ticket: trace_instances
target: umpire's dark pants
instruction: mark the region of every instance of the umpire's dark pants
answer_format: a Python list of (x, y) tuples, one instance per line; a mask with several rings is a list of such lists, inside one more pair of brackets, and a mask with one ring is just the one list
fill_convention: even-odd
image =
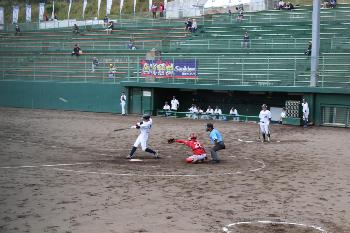
[(213, 147), (211, 148), (210, 153), (211, 151), (211, 156), (212, 160), (218, 161), (220, 160), (218, 155), (217, 152), (218, 151), (224, 149), (225, 149), (225, 145), (224, 142), (220, 142), (218, 143)]

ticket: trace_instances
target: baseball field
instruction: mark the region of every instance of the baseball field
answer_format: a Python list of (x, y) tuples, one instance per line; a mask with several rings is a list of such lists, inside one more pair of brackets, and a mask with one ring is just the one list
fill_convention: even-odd
[(200, 233), (204, 232), (259, 233), (350, 233), (350, 129), (319, 127), (304, 128), (295, 126), (271, 125), (271, 143), (260, 143), (258, 136), (258, 127), (257, 123), (224, 121), (213, 121), (214, 125), (222, 134), (227, 148), (218, 152), (222, 162), (218, 164), (187, 164), (184, 159), (192, 152), (182, 144), (167, 144), (167, 138), (186, 139), (191, 132), (196, 133), (199, 140), (209, 152), (210, 145), (205, 126), (208, 121), (154, 117), (148, 146), (159, 152), (160, 159), (155, 159), (139, 149), (134, 157), (141, 161), (130, 161), (125, 158), (139, 133), (138, 129), (125, 129), (140, 121), (140, 116), (122, 116), (114, 114), (67, 111), (0, 108), (0, 232), (13, 233), (23, 232), (76, 233), (140, 233)]

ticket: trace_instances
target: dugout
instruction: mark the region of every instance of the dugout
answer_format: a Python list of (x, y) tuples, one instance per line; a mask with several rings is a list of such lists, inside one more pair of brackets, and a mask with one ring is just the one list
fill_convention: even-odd
[[(144, 87), (135, 87), (129, 83), (125, 86), (129, 91), (130, 95), (130, 106), (134, 113), (140, 114), (144, 111), (149, 111), (155, 114), (157, 110), (162, 109), (165, 101), (171, 102), (172, 96), (176, 96), (180, 103), (179, 111), (187, 111), (193, 103), (201, 107), (205, 111), (209, 105), (213, 108), (219, 106), (224, 114), (228, 112), (233, 105), (237, 109), (240, 115), (259, 115), (260, 107), (264, 102), (270, 107), (274, 107), (281, 108), (285, 106), (287, 101), (301, 101), (303, 97), (307, 100), (310, 110), (309, 120), (311, 124), (319, 125), (332, 126), (350, 127), (350, 90), (344, 89), (336, 89), (301, 87), (258, 87), (254, 86), (240, 87), (234, 87), (214, 86), (210, 89), (196, 85), (177, 85), (149, 83), (143, 83)], [(140, 97), (133, 97), (134, 90), (138, 90), (139, 94), (146, 90), (146, 94), (152, 96), (144, 96), (145, 100), (140, 102)], [(286, 123), (294, 125), (301, 125), (300, 119), (292, 118)], [(299, 110), (296, 117), (302, 118), (301, 107), (299, 104), (294, 108)], [(138, 101), (133, 101), (133, 99), (138, 99)]]
[(154, 83), (121, 82), (120, 84), (47, 82), (23, 81), (4, 81), (0, 82), (0, 106), (9, 107), (68, 110), (99, 112), (121, 113), (119, 98), (122, 91), (126, 91), (128, 113), (141, 114), (146, 111), (155, 113), (157, 109), (161, 109), (165, 101), (170, 101), (174, 94), (180, 102), (180, 111), (186, 111), (193, 102), (206, 109), (209, 104), (215, 108), (216, 104), (222, 109), (223, 113), (227, 113), (232, 105), (236, 107), (241, 115), (258, 115), (262, 102), (271, 107), (283, 107), (287, 100), (300, 101), (304, 96), (307, 100), (310, 108), (310, 121), (318, 125), (350, 127), (350, 89), (332, 88), (288, 87), (224, 86), (211, 86), (189, 85), (181, 85)]

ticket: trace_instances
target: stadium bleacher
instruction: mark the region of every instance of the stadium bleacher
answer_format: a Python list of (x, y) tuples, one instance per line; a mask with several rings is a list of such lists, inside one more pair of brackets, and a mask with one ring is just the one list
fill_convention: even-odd
[[(111, 35), (107, 35), (102, 26), (82, 27), (80, 35), (74, 35), (70, 29), (58, 29), (27, 31), (15, 36), (13, 32), (0, 32), (0, 43), (1, 79), (16, 80), (96, 82), (120, 82), (121, 80), (143, 82), (176, 82), (207, 85), (214, 84), (224, 85), (263, 86), (305, 86), (309, 85), (310, 69), (310, 57), (303, 54), (311, 37), (311, 7), (303, 7), (291, 12), (274, 10), (251, 13), (247, 13), (242, 22), (236, 22), (235, 15), (231, 17), (225, 14), (210, 15), (198, 19), (200, 28), (194, 35), (184, 31), (184, 22), (180, 20), (129, 19), (119, 20), (116, 28)], [(350, 14), (349, 5), (340, 5), (335, 9), (321, 9), (321, 42), (319, 68), (319, 82), (321, 87), (350, 87), (349, 67), (350, 61)], [(185, 80), (141, 78), (139, 72), (140, 68), (139, 63), (140, 59), (145, 58), (147, 52), (153, 48), (162, 52), (162, 59), (189, 58), (195, 58), (198, 64), (198, 78)], [(73, 46), (78, 43), (84, 53), (79, 58), (70, 56)], [(114, 64), (117, 68), (116, 78), (112, 80), (108, 78), (108, 64)], [(99, 59), (100, 64), (95, 73), (91, 71), (91, 60), (95, 56)], [(246, 30), (249, 34), (250, 42), (247, 48), (243, 48), (242, 43), (243, 35)], [(128, 50), (127, 45), (131, 38), (134, 42), (136, 50)]]

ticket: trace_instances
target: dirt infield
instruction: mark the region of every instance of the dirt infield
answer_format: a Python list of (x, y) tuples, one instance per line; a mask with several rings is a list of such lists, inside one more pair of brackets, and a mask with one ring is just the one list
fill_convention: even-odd
[[(350, 129), (316, 127), (305, 129), (301, 127), (272, 125), (272, 143), (258, 143), (258, 126), (254, 123), (214, 122), (214, 126), (222, 132), (227, 149), (219, 152), (222, 164), (187, 164), (183, 161), (190, 151), (182, 145), (165, 143), (168, 137), (186, 138), (190, 132), (195, 132), (206, 148), (210, 147), (205, 127), (206, 121), (154, 117), (149, 143), (150, 147), (158, 150), (162, 159), (157, 160), (138, 149), (135, 157), (143, 161), (131, 162), (125, 159), (139, 131), (133, 129), (113, 132), (113, 130), (128, 127), (139, 121), (137, 116), (121, 116), (104, 113), (98, 113), (0, 108), (0, 232), (34, 232), (93, 233), (97, 232), (126, 233), (146, 232), (151, 233), (198, 233), (202, 232), (261, 233), (316, 233), (321, 232), (350, 233)], [(277, 224), (281, 222), (293, 224)]]

